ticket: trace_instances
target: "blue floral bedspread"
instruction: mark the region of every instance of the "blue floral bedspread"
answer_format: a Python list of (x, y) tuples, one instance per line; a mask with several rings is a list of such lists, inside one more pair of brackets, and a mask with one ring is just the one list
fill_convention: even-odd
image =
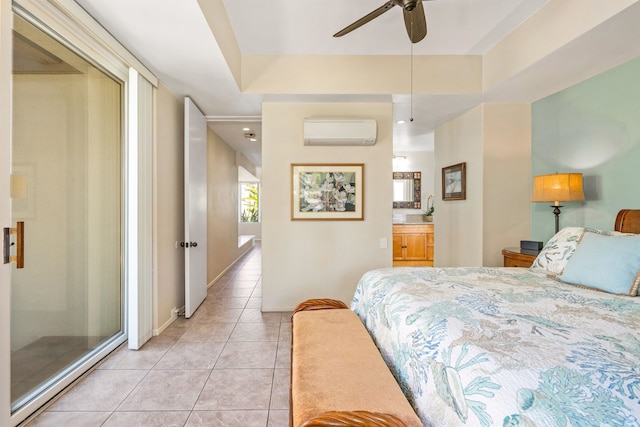
[(374, 339), (382, 355), (425, 426), (616, 426), (640, 426), (640, 297), (625, 297), (575, 287), (547, 278), (544, 274), (521, 268), (388, 268), (367, 272), (358, 284), (351, 307), (360, 317)]

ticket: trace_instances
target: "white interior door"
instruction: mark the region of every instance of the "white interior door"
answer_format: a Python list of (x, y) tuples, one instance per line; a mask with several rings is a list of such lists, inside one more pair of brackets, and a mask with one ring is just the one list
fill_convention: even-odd
[(185, 102), (185, 244), (185, 318), (191, 317), (207, 295), (207, 181), (206, 118), (190, 98), (186, 97)]

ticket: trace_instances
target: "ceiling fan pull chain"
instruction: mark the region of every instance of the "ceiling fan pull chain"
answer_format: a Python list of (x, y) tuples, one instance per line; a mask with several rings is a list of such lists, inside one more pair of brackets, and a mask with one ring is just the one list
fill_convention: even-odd
[(413, 43), (410, 43), (411, 48), (410, 49), (410, 122), (413, 122)]

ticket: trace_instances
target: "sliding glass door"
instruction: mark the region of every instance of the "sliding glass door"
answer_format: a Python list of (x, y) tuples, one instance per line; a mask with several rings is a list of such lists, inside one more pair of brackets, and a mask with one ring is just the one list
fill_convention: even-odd
[(11, 399), (14, 412), (57, 385), (69, 374), (79, 370), (107, 346), (124, 337), (123, 246), (123, 84), (89, 62), (27, 20), (13, 14), (11, 197), (12, 230), (24, 235), (12, 237), (14, 242), (23, 240), (24, 268), (11, 267)]

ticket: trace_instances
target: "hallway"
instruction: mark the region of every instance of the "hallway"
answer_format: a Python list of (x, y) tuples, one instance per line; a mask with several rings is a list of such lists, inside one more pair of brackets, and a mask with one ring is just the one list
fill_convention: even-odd
[(291, 326), (290, 313), (261, 313), (261, 250), (259, 242), (233, 266), (208, 292), (208, 296), (191, 319), (179, 318), (159, 336), (153, 337), (139, 352), (121, 348), (108, 357), (88, 376), (54, 403), (28, 426), (32, 427), (49, 426), (198, 426), (287, 427), (288, 423)]

